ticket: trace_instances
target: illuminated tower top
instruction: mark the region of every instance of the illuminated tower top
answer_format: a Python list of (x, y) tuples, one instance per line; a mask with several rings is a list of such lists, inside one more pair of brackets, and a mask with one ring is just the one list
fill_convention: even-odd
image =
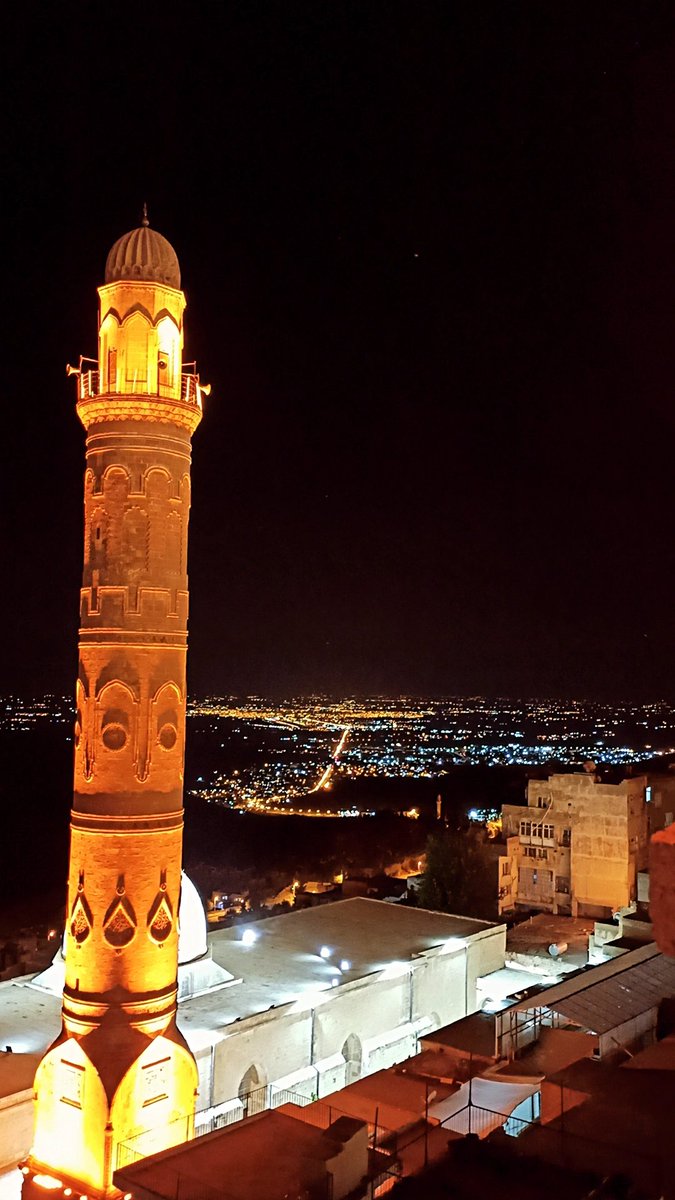
[(142, 223), (140, 227), (129, 232), (118, 239), (108, 254), (105, 271), (105, 284), (121, 281), (146, 281), (164, 284), (179, 291), (181, 284), (180, 269), (177, 256), (169, 241), (150, 227), (147, 212), (147, 206), (144, 205)]

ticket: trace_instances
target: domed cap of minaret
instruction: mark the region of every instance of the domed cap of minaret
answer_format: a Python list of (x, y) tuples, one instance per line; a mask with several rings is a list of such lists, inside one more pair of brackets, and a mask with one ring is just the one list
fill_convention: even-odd
[(145, 281), (163, 284), (176, 289), (180, 289), (181, 278), (178, 258), (173, 248), (166, 238), (150, 227), (147, 215), (147, 208), (144, 204), (142, 225), (122, 236), (112, 247), (107, 258), (105, 270), (105, 284), (120, 281)]

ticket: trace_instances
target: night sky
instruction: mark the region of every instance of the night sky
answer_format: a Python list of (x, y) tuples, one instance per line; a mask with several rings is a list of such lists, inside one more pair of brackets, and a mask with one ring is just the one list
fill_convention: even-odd
[(193, 693), (419, 693), (675, 700), (675, 399), (675, 5), (657, 0), (395, 3), (391, 0), (153, 4), (10, 5), (3, 13), (4, 137), (3, 524), (2, 626), (7, 653), (0, 690), (71, 692), (75, 676), (84, 440), (65, 363), (96, 352), (97, 294), (109, 246), (140, 219), (142, 202), (179, 255), (187, 297), (186, 350), (214, 389), (194, 442), (189, 680)]

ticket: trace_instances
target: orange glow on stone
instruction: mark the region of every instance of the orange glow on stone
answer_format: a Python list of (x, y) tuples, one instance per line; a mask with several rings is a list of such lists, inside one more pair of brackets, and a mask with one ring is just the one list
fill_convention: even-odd
[(52, 1191), (69, 1181), (63, 1195), (95, 1200), (115, 1194), (112, 1182), (119, 1146), (142, 1134), (153, 1151), (164, 1149), (191, 1135), (198, 1081), (196, 1062), (176, 1026), (179, 892), (181, 876), (186, 687), (187, 591), (187, 540), (190, 499), (190, 438), (202, 418), (202, 389), (197, 374), (184, 373), (182, 361), (184, 296), (181, 290), (150, 280), (115, 279), (100, 288), (99, 362), (84, 360), (74, 373), (78, 389), (78, 413), (88, 435), (84, 493), (85, 527), (79, 639), (80, 669), (76, 687), (77, 710), (62, 1035), (45, 1055), (37, 1070), (34, 1143), (29, 1160), (35, 1184)]

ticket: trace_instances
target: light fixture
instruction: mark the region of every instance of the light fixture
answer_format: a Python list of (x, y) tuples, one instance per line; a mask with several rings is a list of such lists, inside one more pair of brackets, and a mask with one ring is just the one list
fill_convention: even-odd
[(323, 945), (319, 952), (321, 958), (326, 959), (330, 957), (331, 951), (330, 947)]
[(257, 932), (251, 927), (247, 927), (243, 930), (241, 940), (243, 945), (248, 946), (252, 946), (257, 939)]
[(351, 969), (351, 965), (350, 961), (346, 959), (342, 959), (340, 962), (340, 971), (346, 972)]

